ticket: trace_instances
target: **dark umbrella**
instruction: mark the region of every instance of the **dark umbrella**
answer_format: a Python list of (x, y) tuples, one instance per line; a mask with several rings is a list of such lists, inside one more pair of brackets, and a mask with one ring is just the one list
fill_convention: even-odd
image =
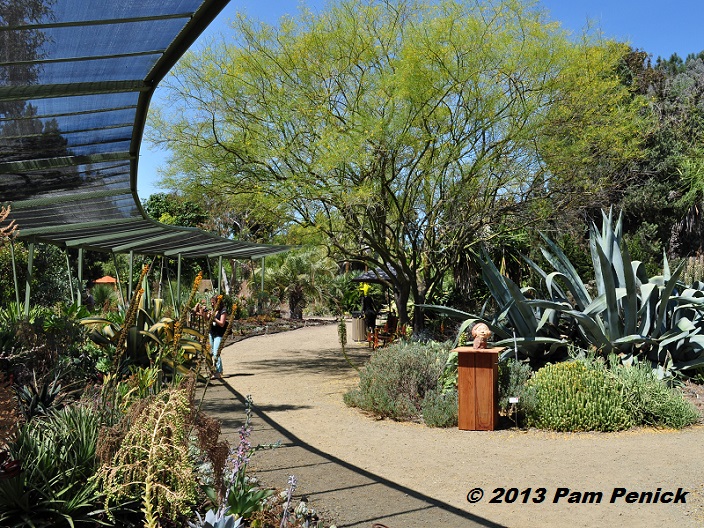
[(383, 285), (387, 304), (390, 304), (390, 298), (388, 286), (390, 282), (390, 277), (387, 272), (378, 267), (376, 269), (367, 271), (356, 277), (350, 280), (353, 282), (366, 283), (377, 283)]
[(385, 271), (380, 268), (376, 268), (375, 270), (371, 270), (367, 271), (356, 277), (350, 280), (353, 282), (387, 284), (390, 280), (389, 275)]

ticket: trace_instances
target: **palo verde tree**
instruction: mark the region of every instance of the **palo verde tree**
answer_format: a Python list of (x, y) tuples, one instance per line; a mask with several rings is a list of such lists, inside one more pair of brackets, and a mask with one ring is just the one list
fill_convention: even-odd
[[(326, 234), (330, 248), (347, 259), (385, 270), (394, 289), (401, 323), (409, 322), (408, 304), (433, 302), (446, 276), (474, 244), (489, 240), (499, 243), (503, 237), (559, 213), (605, 179), (582, 178), (590, 162), (612, 160), (614, 164), (631, 154), (638, 127), (629, 109), (635, 100), (613, 72), (624, 49), (615, 43), (586, 38), (575, 43), (533, 5), (516, 0), (421, 3), (410, 1), (344, 0), (317, 14), (304, 10), (298, 18), (284, 18), (276, 28), (239, 17), (233, 24), (234, 36), (184, 57), (167, 83), (168, 102), (153, 117), (151, 138), (169, 147), (174, 155), (166, 183), (183, 190), (207, 183), (220, 192), (276, 213), (281, 221), (313, 227)], [(413, 329), (420, 330), (424, 316), (414, 311)], [(572, 163), (550, 151), (568, 148)], [(547, 135), (560, 124), (560, 135)]]

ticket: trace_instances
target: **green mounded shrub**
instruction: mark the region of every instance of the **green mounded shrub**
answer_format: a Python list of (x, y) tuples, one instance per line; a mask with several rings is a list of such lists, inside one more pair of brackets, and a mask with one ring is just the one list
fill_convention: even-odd
[(507, 413), (512, 409), (508, 399), (514, 397), (519, 398), (519, 410), (522, 406), (521, 402), (525, 401), (526, 397), (525, 393), (526, 385), (532, 374), (532, 369), (528, 363), (512, 359), (508, 359), (507, 361), (499, 363), (498, 398), (498, 402), (499, 410), (503, 413)]
[(347, 405), (356, 407), (379, 416), (400, 420), (416, 419), (420, 416), (423, 399), (427, 393), (436, 389), (440, 375), (444, 369), (451, 343), (439, 343), (399, 342), (377, 350), (360, 373), (359, 387), (345, 394), (343, 399)]
[(433, 427), (455, 427), (458, 423), (458, 394), (457, 390), (443, 391), (435, 389), (427, 392), (421, 406), (423, 419), (426, 425)]
[(616, 376), (616, 381), (620, 385), (624, 406), (631, 415), (635, 424), (679, 429), (695, 423), (699, 420), (700, 416), (696, 408), (687, 400), (679, 389), (669, 387), (655, 376), (651, 368), (647, 365), (642, 363), (626, 366), (614, 362), (613, 372)]
[(540, 369), (526, 384), (531, 404), (525, 408), (528, 425), (558, 431), (613, 431), (625, 429), (633, 425), (631, 414), (627, 408), (615, 379), (604, 369), (588, 365), (582, 361), (572, 361), (548, 365)]

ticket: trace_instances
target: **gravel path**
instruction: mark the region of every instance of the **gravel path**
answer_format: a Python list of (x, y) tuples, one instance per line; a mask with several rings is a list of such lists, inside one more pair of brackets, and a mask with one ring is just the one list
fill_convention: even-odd
[[(699, 452), (704, 441), (704, 425), (680, 431), (635, 430), (618, 433), (561, 434), (537, 431), (504, 430), (481, 432), (429, 428), (422, 425), (373, 419), (343, 405), (342, 394), (357, 385), (357, 374), (343, 358), (334, 324), (251, 338), (228, 346), (223, 353), (225, 379), (208, 387), (204, 410), (223, 421), (223, 436), (236, 445), (237, 432), (244, 418), (243, 399), (250, 394), (255, 404), (252, 443), (282, 442), (282, 448), (255, 453), (250, 466), (265, 484), (284, 489), (289, 475), (295, 475), (298, 481), (297, 493), (308, 497), (312, 505), (340, 527), (369, 527), (376, 522), (392, 528), (502, 526), (565, 526), (588, 527), (618, 524), (621, 528), (661, 526), (696, 527), (704, 525), (704, 462)], [(351, 359), (361, 366), (371, 353), (365, 344), (348, 344)], [(468, 503), (468, 492), (481, 487), (484, 497), (476, 503)], [(655, 498), (675, 498), (680, 488), (678, 503), (652, 503)]]

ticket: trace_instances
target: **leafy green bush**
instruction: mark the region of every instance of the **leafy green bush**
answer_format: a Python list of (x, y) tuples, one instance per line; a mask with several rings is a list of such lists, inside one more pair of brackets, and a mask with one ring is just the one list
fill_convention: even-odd
[(631, 415), (625, 406), (618, 385), (605, 369), (591, 367), (579, 360), (547, 365), (536, 372), (534, 376), (527, 382), (527, 390), (530, 396), (531, 406), (525, 408), (527, 423), (540, 428), (561, 431), (612, 431), (626, 429), (633, 424)]
[(642, 363), (626, 366), (613, 362), (614, 366), (612, 370), (616, 376), (616, 381), (620, 385), (624, 406), (632, 416), (634, 423), (641, 425), (647, 425), (673, 428), (678, 429), (696, 423), (699, 418), (699, 414), (695, 407), (685, 399), (681, 391), (669, 387), (655, 376), (651, 368), (647, 365)]
[(358, 388), (345, 394), (343, 399), (347, 405), (356, 407), (383, 417), (401, 420), (418, 418), (421, 410), (421, 404), (426, 394), (437, 387), (439, 378), (448, 356), (450, 344), (408, 342), (399, 342), (375, 351), (368, 363), (360, 372), (360, 380)]
[(458, 393), (456, 389), (444, 392), (436, 389), (427, 392), (421, 406), (424, 423), (431, 427), (455, 427), (458, 423)]
[(498, 398), (498, 402), (499, 410), (504, 413), (508, 412), (510, 408), (509, 398), (515, 397), (519, 398), (519, 402), (525, 399), (525, 394), (526, 384), (532, 374), (532, 369), (528, 363), (523, 362), (512, 359), (508, 359), (507, 361), (499, 363)]

